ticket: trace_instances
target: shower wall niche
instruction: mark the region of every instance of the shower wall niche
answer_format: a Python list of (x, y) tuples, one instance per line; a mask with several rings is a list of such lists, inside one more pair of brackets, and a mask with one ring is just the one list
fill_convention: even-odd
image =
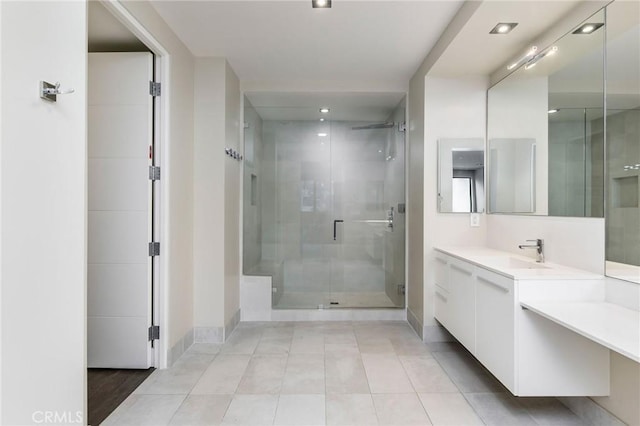
[[(244, 227), (243, 274), (248, 275), (263, 275), (272, 277), (272, 304), (274, 308), (312, 308), (403, 307), (405, 276), (405, 231), (404, 103), (402, 99), (381, 115), (382, 108), (370, 107), (352, 111), (332, 109), (330, 114), (322, 115), (317, 108), (255, 107), (245, 98)], [(363, 110), (376, 110), (370, 120), (366, 120)]]

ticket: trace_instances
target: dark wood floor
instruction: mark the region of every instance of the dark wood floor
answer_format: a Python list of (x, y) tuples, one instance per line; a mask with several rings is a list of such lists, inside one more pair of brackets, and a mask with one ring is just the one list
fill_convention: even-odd
[(105, 420), (108, 415), (121, 403), (153, 372), (154, 368), (144, 370), (132, 369), (88, 369), (88, 424), (94, 426), (98, 425)]

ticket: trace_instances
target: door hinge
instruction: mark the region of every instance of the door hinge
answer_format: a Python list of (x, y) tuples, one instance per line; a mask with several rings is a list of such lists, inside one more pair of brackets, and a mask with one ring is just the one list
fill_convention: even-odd
[(398, 131), (401, 132), (405, 132), (406, 130), (406, 122), (401, 122), (399, 123), (398, 124)]
[(406, 288), (404, 284), (399, 284), (397, 287), (397, 294), (400, 295), (405, 295)]
[(159, 256), (160, 254), (160, 243), (158, 242), (150, 242), (149, 245), (149, 256)]
[(161, 170), (160, 166), (149, 166), (149, 180), (155, 181), (156, 180), (160, 180), (161, 174)]
[(160, 96), (161, 94), (161, 83), (159, 82), (150, 81), (149, 87), (150, 95), (155, 97), (156, 96)]
[(150, 341), (159, 340), (160, 336), (160, 327), (158, 326), (150, 326), (148, 330), (148, 340)]

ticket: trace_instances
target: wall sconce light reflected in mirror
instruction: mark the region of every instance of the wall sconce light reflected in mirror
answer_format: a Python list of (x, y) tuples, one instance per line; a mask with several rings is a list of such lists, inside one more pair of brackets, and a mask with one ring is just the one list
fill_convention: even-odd
[(534, 56), (537, 51), (537, 46), (532, 46), (522, 57), (508, 66), (507, 67), (508, 70), (511, 70), (515, 68), (521, 64)]
[(530, 59), (525, 66), (525, 70), (531, 69), (532, 68), (541, 60), (546, 57), (553, 55), (558, 52), (558, 47), (556, 46), (552, 46), (539, 54)]

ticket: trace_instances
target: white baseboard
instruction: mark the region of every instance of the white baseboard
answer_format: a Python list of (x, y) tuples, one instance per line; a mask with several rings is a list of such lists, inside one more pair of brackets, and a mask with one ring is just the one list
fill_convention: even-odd
[(228, 324), (225, 325), (224, 330), (224, 334), (223, 338), (225, 342), (239, 323), (241, 319), (241, 309), (238, 309), (237, 311), (231, 319)]
[(170, 348), (167, 357), (167, 368), (171, 367), (175, 362), (194, 342), (194, 329), (192, 328)]
[(424, 339), (423, 332), (423, 328), (422, 323), (414, 313), (409, 309), (407, 309), (407, 320), (409, 324), (416, 333), (420, 338), (422, 340)]
[(224, 343), (224, 331), (225, 331), (223, 327), (194, 327), (194, 343)]

